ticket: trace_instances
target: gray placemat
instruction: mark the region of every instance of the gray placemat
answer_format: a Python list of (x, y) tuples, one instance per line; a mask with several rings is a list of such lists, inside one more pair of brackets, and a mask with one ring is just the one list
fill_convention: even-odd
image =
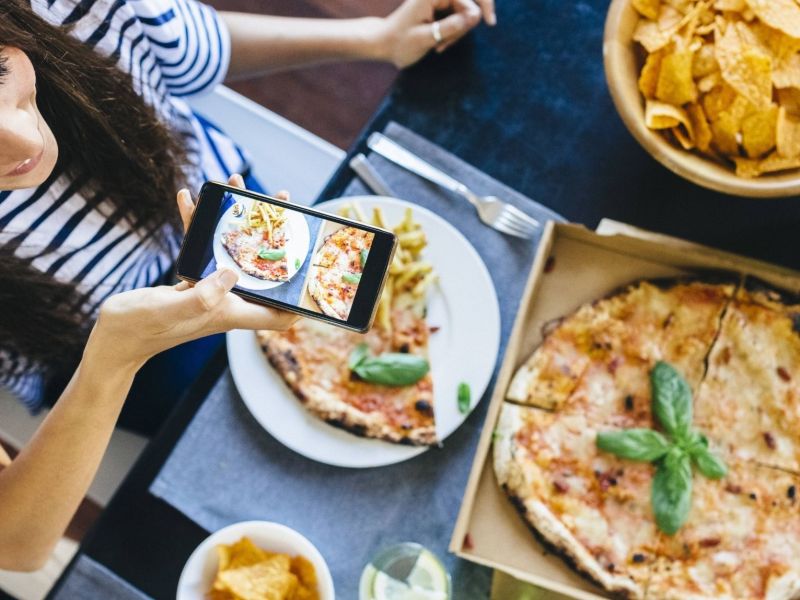
[(53, 600), (151, 600), (150, 597), (140, 591), (119, 577), (102, 565), (85, 555), (80, 555), (67, 578), (53, 597)]
[[(350, 600), (358, 597), (357, 586), (362, 567), (383, 547), (407, 540), (424, 544), (444, 559), (454, 581), (454, 599), (467, 600), (489, 598), (491, 571), (447, 554), (447, 546), (462, 498), (488, 402), (485, 397), (462, 426), (446, 440), (442, 449), (433, 449), (402, 464), (379, 468), (352, 471), (316, 463), (292, 452), (268, 435), (253, 419), (238, 394), (228, 372), (208, 396), (149, 490), (210, 531), (240, 520), (259, 519), (278, 521), (303, 532), (320, 550), (330, 565), (339, 598)], [(511, 239), (481, 224), (469, 204), (420, 180), (377, 157), (369, 157), (398, 195), (433, 210), (459, 229), (470, 240), (489, 267), (500, 301), (502, 329), (500, 359), (507, 341), (538, 241)], [(427, 160), (466, 182), (479, 193), (500, 195), (542, 221), (558, 216), (398, 125), (390, 124), (385, 133)], [(357, 180), (347, 189), (347, 196), (368, 193)]]

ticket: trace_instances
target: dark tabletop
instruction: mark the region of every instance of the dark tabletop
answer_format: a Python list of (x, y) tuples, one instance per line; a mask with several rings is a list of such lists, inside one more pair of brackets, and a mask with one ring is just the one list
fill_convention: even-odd
[[(569, 219), (594, 227), (603, 216), (793, 267), (800, 267), (796, 230), (800, 222), (800, 199), (756, 200), (731, 197), (704, 190), (672, 174), (641, 149), (619, 120), (606, 88), (602, 64), (602, 33), (607, 1), (507, 0), (498, 3), (498, 27), (482, 28), (443, 56), (433, 56), (404, 74), (350, 153), (363, 150), (367, 134), (394, 120), (419, 133), (519, 191), (555, 209)], [(82, 551), (155, 598), (174, 598), (178, 577), (187, 557), (208, 533), (167, 504), (149, 495), (148, 487), (226, 364), (227, 359), (222, 351), (183, 400), (161, 433), (154, 439), (82, 545)], [(321, 199), (338, 197), (352, 178), (345, 161), (322, 194)]]

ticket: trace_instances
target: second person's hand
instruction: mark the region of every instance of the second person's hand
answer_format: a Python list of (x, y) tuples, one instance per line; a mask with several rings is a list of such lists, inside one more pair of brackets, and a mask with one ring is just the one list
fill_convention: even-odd
[[(494, 0), (407, 0), (383, 21), (382, 46), (386, 59), (399, 68), (404, 68), (416, 62), (433, 49), (440, 52), (450, 47), (480, 23), (482, 18), (490, 27), (496, 24)], [(450, 13), (436, 21), (436, 13), (450, 11)]]

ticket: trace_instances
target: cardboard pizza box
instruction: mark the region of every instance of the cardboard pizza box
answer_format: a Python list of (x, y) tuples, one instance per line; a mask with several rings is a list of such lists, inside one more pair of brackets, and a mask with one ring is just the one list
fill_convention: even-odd
[(753, 275), (786, 290), (800, 292), (800, 272), (788, 269), (611, 221), (603, 221), (596, 233), (578, 225), (549, 222), (546, 226), (526, 287), (498, 376), (449, 549), (460, 557), (503, 571), (515, 577), (572, 598), (594, 600), (611, 597), (602, 588), (580, 575), (563, 561), (560, 556), (549, 551), (538, 541), (496, 482), (491, 455), (492, 436), (510, 379), (518, 368), (541, 342), (543, 326), (550, 321), (569, 314), (583, 304), (604, 296), (635, 280), (690, 275), (699, 271), (722, 270)]

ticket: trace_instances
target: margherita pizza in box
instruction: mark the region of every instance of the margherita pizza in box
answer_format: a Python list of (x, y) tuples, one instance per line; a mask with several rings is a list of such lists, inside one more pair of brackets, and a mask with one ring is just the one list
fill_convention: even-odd
[(464, 557), (508, 571), (517, 576), (573, 597), (791, 599), (800, 595), (800, 298), (800, 274), (678, 241), (645, 234), (604, 236), (570, 225), (550, 225), (542, 245), (505, 358), (451, 548)]

